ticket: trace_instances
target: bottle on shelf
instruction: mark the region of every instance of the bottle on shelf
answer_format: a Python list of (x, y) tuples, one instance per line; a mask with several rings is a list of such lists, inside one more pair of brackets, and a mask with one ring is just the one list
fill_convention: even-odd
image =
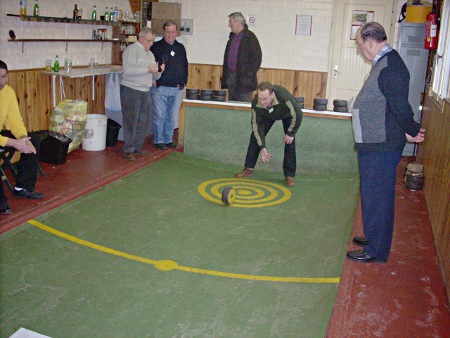
[(97, 20), (97, 12), (96, 5), (93, 6), (92, 16), (92, 20), (95, 20), (93, 21)]
[(53, 68), (54, 72), (59, 72), (59, 60), (58, 55), (56, 55), (54, 63), (54, 67)]
[(39, 16), (39, 7), (38, 0), (35, 0), (35, 3), (33, 9), (33, 16), (37, 16), (35, 17)]
[(109, 12), (108, 7), (106, 7), (104, 17), (105, 15), (105, 21), (110, 21), (110, 16)]
[(48, 59), (46, 61), (46, 68), (45, 66), (46, 71), (50, 72), (51, 71), (52, 71), (51, 61), (52, 60)]
[(118, 17), (119, 13), (118, 8), (116, 5), (114, 8), (114, 12), (113, 16), (114, 20), (112, 21), (117, 22), (118, 22)]
[(78, 6), (76, 3), (73, 11), (73, 19), (76, 20), (78, 19)]
[(27, 14), (27, 1), (25, 0), (20, 0), (20, 15), (22, 16), (26, 16)]
[(113, 6), (111, 6), (110, 9), (109, 15), (109, 19), (110, 21), (114, 21), (113, 18), (114, 13)]

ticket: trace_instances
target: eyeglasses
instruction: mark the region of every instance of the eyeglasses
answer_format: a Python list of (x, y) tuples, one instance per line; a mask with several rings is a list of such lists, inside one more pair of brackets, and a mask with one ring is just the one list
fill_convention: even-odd
[(258, 98), (258, 101), (261, 102), (269, 101), (270, 100), (270, 96), (268, 97), (262, 97)]
[(154, 42), (153, 38), (152, 40), (149, 40), (145, 38), (144, 39), (149, 43), (154, 43)]

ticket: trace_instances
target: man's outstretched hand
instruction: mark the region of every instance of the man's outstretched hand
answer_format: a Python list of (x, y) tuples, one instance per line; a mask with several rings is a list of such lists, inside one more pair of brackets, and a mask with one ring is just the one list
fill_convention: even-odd
[(267, 148), (263, 148), (262, 151), (262, 161), (265, 163), (269, 162), (271, 158), (271, 154), (269, 152), (268, 154)]

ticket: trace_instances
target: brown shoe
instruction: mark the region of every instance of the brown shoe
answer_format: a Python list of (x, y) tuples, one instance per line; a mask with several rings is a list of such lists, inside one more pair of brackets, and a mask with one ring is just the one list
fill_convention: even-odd
[(123, 158), (126, 160), (131, 161), (135, 161), (135, 157), (134, 157), (133, 153), (128, 152), (124, 152), (123, 154)]
[(290, 187), (294, 187), (296, 185), (295, 181), (293, 177), (286, 176), (285, 178), (285, 182), (286, 186)]
[(237, 173), (235, 176), (237, 178), (242, 178), (250, 176), (252, 176), (254, 172), (254, 169), (249, 168), (245, 168), (242, 172)]

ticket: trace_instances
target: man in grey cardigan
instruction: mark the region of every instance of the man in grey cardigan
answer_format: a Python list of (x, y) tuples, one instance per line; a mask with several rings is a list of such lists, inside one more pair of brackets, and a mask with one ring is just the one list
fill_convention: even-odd
[(378, 22), (369, 22), (362, 26), (358, 31), (356, 35), (357, 50), (364, 59), (372, 63), (372, 68), (369, 75), (354, 102), (352, 109), (352, 120), (355, 142), (359, 163), (361, 200), (364, 236), (357, 236), (353, 238), (353, 242), (362, 249), (347, 251), (347, 258), (359, 262), (387, 262), (390, 252), (393, 237), (395, 214), (395, 194), (398, 164), (401, 158), (403, 149), (407, 140), (411, 142), (422, 142), (425, 137), (425, 130), (420, 128), (420, 124), (413, 119), (414, 114), (408, 101), (410, 76), (408, 70), (400, 56), (387, 42), (387, 36), (383, 27)]
[(158, 80), (164, 70), (164, 65), (158, 66), (154, 56), (150, 49), (155, 40), (155, 34), (147, 27), (143, 27), (139, 34), (138, 41), (127, 47), (123, 54), (123, 71), (120, 92), (123, 120), (123, 129), (124, 139), (123, 156), (125, 160), (134, 161), (136, 155), (146, 155), (150, 153), (141, 149), (147, 133), (152, 106), (150, 88), (152, 85), (153, 80)]

